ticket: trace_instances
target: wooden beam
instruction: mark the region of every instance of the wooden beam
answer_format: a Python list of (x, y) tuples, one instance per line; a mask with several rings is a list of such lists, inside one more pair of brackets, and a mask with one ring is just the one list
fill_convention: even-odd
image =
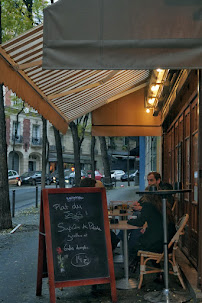
[[(68, 125), (68, 119), (53, 103), (48, 101), (45, 94), (41, 91), (38, 87), (24, 72), (19, 70), (17, 72), (14, 67), (16, 64), (12, 58), (6, 53), (4, 49), (0, 46), (0, 61), (2, 61), (0, 68), (1, 73), (0, 74), (1, 81), (10, 89), (12, 89), (20, 98), (38, 111), (42, 115), (47, 119), (58, 129), (63, 133), (65, 133), (67, 129)], [(49, 118), (50, 114), (52, 116), (50, 120)], [(56, 116), (53, 118), (54, 114)], [(57, 125), (55, 125), (56, 121)]]
[(118, 70), (114, 71), (112, 71), (108, 76), (101, 80), (95, 83), (93, 83), (80, 87), (73, 89), (68, 91), (62, 92), (58, 94), (48, 96), (48, 100), (50, 101), (54, 99), (64, 97), (64, 96), (80, 92), (85, 90), (88, 89), (94, 88), (104, 84), (108, 81), (116, 74), (120, 71)]
[(86, 86), (76, 88), (68, 91), (62, 92), (58, 94), (48, 96), (48, 100), (50, 101), (54, 99), (64, 97), (64, 96), (72, 94), (83, 91), (83, 90), (90, 89), (96, 87), (100, 85), (99, 83), (91, 83), (93, 84), (84, 85)]
[(23, 64), (16, 64), (13, 66), (15, 70), (23, 70), (28, 68), (37, 66), (40, 67), (42, 66), (42, 60), (39, 60), (35, 61)]
[(106, 101), (106, 105), (107, 104), (111, 102), (121, 98), (136, 91), (141, 89), (147, 86), (148, 84), (149, 83), (144, 83), (142, 84), (137, 86), (129, 90), (125, 91), (110, 98)]

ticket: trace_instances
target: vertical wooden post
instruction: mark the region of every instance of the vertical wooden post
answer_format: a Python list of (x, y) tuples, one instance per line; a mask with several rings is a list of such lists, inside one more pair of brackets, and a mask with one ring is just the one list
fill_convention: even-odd
[(198, 223), (199, 221), (198, 238), (198, 287), (202, 289), (202, 200), (201, 202), (202, 196), (202, 71), (201, 68), (198, 72), (199, 76), (198, 79), (198, 83), (199, 103), (199, 122), (198, 131), (199, 129), (198, 138), (198, 160), (199, 166), (198, 191), (199, 189), (198, 198), (199, 196), (198, 202), (199, 200), (198, 209), (199, 216)]
[(41, 196), (40, 215), (39, 233), (39, 237), (38, 254), (38, 258), (37, 275), (37, 279), (36, 292), (36, 296), (41, 296), (42, 292), (42, 287), (43, 269), (44, 255), (45, 251), (45, 247), (44, 243), (45, 243), (44, 239), (45, 235), (44, 222), (43, 207), (43, 203), (42, 196)]

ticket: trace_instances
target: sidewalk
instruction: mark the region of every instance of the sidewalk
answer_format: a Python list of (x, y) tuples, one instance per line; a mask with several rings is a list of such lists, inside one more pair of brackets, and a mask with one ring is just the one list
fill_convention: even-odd
[[(36, 287), (37, 264), (38, 250), (38, 235), (39, 213), (39, 209), (31, 208), (17, 214), (13, 221), (13, 227), (22, 224), (12, 235), (9, 231), (0, 232), (0, 303), (48, 303), (49, 299), (48, 278), (43, 279), (42, 292), (42, 297), (36, 297), (35, 293)], [(70, 287), (62, 290), (56, 289), (57, 302), (74, 303), (92, 303), (96, 302), (105, 303), (111, 302), (110, 288), (109, 285), (98, 285), (97, 290), (92, 292), (92, 286)], [(144, 303), (149, 302), (144, 299), (145, 294), (152, 291), (159, 291), (163, 290), (164, 286), (154, 282), (155, 276), (147, 275), (144, 279), (142, 289), (138, 290), (137, 288), (130, 290), (117, 290), (118, 303)], [(196, 289), (188, 288), (185, 292), (181, 287), (176, 276), (169, 276), (169, 288), (183, 296), (184, 300), (175, 302), (202, 302), (202, 301), (196, 301), (195, 297)], [(122, 278), (124, 273), (123, 268), (123, 264), (114, 264), (116, 280)], [(112, 199), (116, 199), (116, 195), (120, 197), (123, 192), (121, 189), (115, 189), (106, 194)], [(136, 273), (131, 275), (131, 278), (138, 279), (138, 269)], [(120, 254), (119, 247), (114, 253)]]

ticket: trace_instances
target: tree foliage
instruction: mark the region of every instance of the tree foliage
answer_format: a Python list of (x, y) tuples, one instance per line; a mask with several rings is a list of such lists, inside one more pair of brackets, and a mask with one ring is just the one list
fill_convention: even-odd
[(50, 4), (50, 0), (1, 0), (2, 10), (2, 41), (4, 42), (9, 40), (30, 29), (34, 26), (41, 24), (43, 21), (43, 10), (46, 6)]

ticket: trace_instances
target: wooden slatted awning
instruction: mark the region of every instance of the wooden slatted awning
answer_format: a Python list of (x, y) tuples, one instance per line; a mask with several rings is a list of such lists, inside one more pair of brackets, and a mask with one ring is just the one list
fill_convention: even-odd
[(5, 43), (0, 47), (0, 81), (36, 110), (47, 119), (58, 129), (64, 134), (67, 130), (69, 122), (110, 102), (117, 100), (123, 96), (134, 92), (147, 86), (150, 74), (150, 70), (42, 70), (43, 43), (43, 25), (34, 28), (12, 40)]

